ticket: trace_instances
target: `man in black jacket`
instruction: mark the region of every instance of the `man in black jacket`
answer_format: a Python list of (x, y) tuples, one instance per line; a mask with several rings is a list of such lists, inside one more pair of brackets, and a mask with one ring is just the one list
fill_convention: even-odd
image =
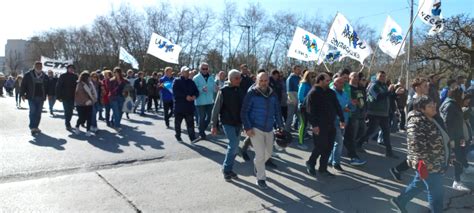
[(144, 78), (144, 73), (145, 72), (142, 71), (138, 72), (138, 79), (134, 81), (134, 86), (136, 93), (136, 99), (134, 112), (137, 109), (139, 104), (141, 104), (141, 107), (140, 116), (144, 116), (146, 100), (147, 96), (147, 86), (146, 81)]
[(48, 93), (49, 111), (51, 116), (54, 117), (53, 108), (57, 98), (55, 89), (58, 79), (54, 74), (54, 73), (52, 70), (48, 70), (48, 88), (47, 95)]
[(70, 122), (73, 114), (74, 107), (75, 93), (78, 77), (75, 73), (75, 66), (71, 64), (67, 66), (67, 72), (60, 75), (58, 82), (56, 86), (56, 94), (59, 101), (63, 103), (65, 121), (66, 130), (71, 131), (72, 129)]
[(175, 117), (174, 121), (176, 137), (177, 141), (182, 142), (181, 135), (181, 123), (184, 118), (186, 123), (189, 138), (191, 142), (195, 141), (196, 139), (194, 128), (194, 113), (195, 109), (194, 100), (199, 96), (199, 92), (196, 85), (192, 79), (189, 79), (189, 73), (190, 69), (185, 66), (181, 68), (181, 77), (175, 80), (172, 88), (174, 97), (174, 107)]
[(20, 95), (24, 101), (26, 99), (28, 100), (29, 108), (29, 119), (30, 121), (29, 126), (32, 135), (36, 135), (42, 132), (38, 127), (41, 119), (41, 115), (44, 102), (46, 98), (48, 90), (48, 77), (42, 70), (42, 63), (38, 61), (34, 64), (34, 69), (26, 73), (21, 84)]
[(317, 76), (316, 81), (317, 85), (310, 90), (307, 97), (307, 109), (309, 109), (309, 116), (308, 121), (312, 126), (314, 147), (311, 155), (309, 159), (306, 163), (307, 171), (310, 175), (316, 175), (315, 168), (317, 158), (321, 157), (319, 161), (319, 173), (324, 176), (334, 176), (332, 173), (328, 172), (327, 167), (328, 162), (331, 151), (333, 149), (336, 133), (336, 129), (334, 124), (337, 116), (340, 118), (340, 128), (345, 128), (343, 113), (336, 95), (333, 90), (329, 89), (329, 85), (331, 80), (328, 74), (322, 73)]
[(213, 135), (217, 135), (218, 123), (218, 118), (220, 114), (220, 120), (223, 126), (224, 132), (229, 140), (227, 151), (223, 164), (223, 173), (225, 181), (230, 181), (232, 178), (237, 179), (237, 174), (233, 172), (233, 165), (239, 146), (242, 123), (240, 115), (243, 100), (239, 85), (241, 80), (241, 73), (234, 69), (229, 72), (228, 75), (229, 85), (224, 86), (218, 93), (215, 102), (212, 112), (211, 123), (212, 129), (211, 131)]

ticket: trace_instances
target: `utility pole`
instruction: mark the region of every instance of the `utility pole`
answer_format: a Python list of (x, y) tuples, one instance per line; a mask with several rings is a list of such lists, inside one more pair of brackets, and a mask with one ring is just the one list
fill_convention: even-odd
[[(412, 26), (409, 33), (410, 38), (409, 40), (409, 44), (407, 49), (407, 53), (406, 72), (406, 88), (409, 88), (409, 75), (411, 67), (411, 49), (413, 45), (413, 26)], [(408, 23), (412, 23), (413, 21), (413, 8), (414, 4), (413, 0), (410, 0), (410, 22)]]

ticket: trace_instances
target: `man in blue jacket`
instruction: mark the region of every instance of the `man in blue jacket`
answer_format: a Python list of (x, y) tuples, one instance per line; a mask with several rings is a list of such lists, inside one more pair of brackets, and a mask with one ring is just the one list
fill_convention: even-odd
[(196, 142), (200, 140), (205, 140), (206, 138), (205, 130), (206, 130), (210, 122), (211, 118), (212, 110), (214, 102), (214, 94), (217, 90), (216, 91), (215, 81), (214, 77), (209, 73), (209, 65), (206, 63), (201, 63), (200, 67), (200, 73), (196, 75), (193, 79), (198, 89), (199, 93), (199, 97), (195, 101), (195, 106), (196, 104), (199, 120), (199, 133), (200, 137)]
[(161, 92), (161, 98), (163, 102), (164, 117), (166, 128), (170, 128), (169, 124), (169, 120), (173, 113), (172, 114), (173, 104), (173, 98), (172, 85), (174, 80), (173, 73), (173, 69), (170, 67), (166, 67), (165, 70), (165, 76), (164, 76), (159, 80)]
[(281, 128), (283, 126), (280, 109), (280, 104), (277, 96), (269, 86), (269, 77), (267, 73), (263, 72), (257, 75), (257, 81), (256, 85), (252, 86), (244, 99), (241, 113), (241, 117), (244, 127), (245, 132), (250, 138), (255, 151), (255, 157), (254, 162), (257, 179), (257, 185), (262, 189), (268, 188), (266, 184), (265, 163), (271, 157), (273, 149), (273, 142), (274, 136), (272, 131), (275, 123), (277, 128)]
[(182, 142), (181, 135), (181, 123), (184, 118), (186, 123), (189, 138), (191, 142), (196, 140), (194, 129), (194, 111), (195, 109), (194, 102), (199, 95), (198, 90), (193, 80), (189, 79), (189, 68), (185, 66), (181, 68), (181, 77), (175, 80), (173, 86), (174, 101), (174, 105), (175, 119), (174, 120), (176, 136), (177, 141)]

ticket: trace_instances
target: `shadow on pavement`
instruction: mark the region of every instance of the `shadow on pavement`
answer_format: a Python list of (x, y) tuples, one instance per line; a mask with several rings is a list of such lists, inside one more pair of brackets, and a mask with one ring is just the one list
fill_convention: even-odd
[(95, 136), (90, 137), (86, 137), (84, 131), (79, 135), (73, 135), (68, 136), (79, 140), (87, 140), (88, 143), (102, 150), (115, 153), (124, 153), (120, 146), (130, 146), (132, 145), (142, 150), (144, 150), (147, 146), (154, 149), (163, 149), (163, 141), (158, 140), (152, 137), (146, 136), (144, 131), (138, 131), (136, 127), (134, 128), (126, 125), (122, 125), (122, 130), (120, 133), (112, 132), (103, 129), (98, 131)]
[(47, 147), (51, 147), (57, 150), (58, 150), (62, 151), (66, 149), (62, 146), (68, 142), (64, 139), (59, 139), (51, 137), (43, 133), (38, 134), (40, 135), (35, 136), (35, 138), (34, 139), (29, 141), (31, 144), (38, 146)]

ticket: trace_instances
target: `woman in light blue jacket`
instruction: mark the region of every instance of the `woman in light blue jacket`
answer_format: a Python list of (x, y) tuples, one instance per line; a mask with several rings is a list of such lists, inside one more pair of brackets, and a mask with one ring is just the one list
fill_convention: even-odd
[(304, 104), (305, 101), (304, 101), (307, 95), (312, 87), (313, 83), (313, 80), (315, 76), (314, 72), (308, 71), (306, 72), (305, 72), (301, 81), (300, 82), (297, 95), (298, 99), (298, 113), (300, 121), (299, 132), (299, 142), (297, 146), (302, 149), (306, 150), (308, 148), (304, 143), (304, 136), (307, 135), (307, 115), (306, 108)]

